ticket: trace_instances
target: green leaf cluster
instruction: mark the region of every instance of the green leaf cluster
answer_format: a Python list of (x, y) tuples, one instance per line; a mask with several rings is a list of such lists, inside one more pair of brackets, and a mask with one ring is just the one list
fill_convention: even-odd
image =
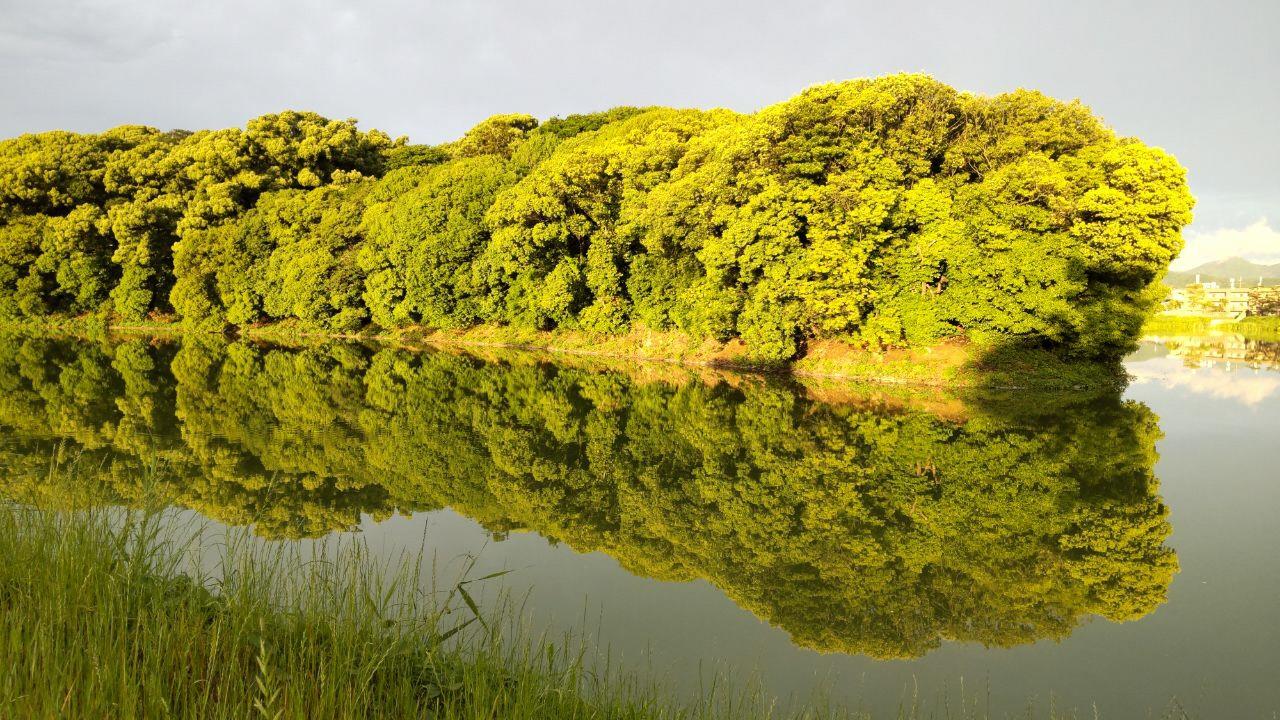
[(498, 114), (438, 148), (411, 144), (310, 113), (288, 112), (252, 120), (246, 128), (188, 133), (126, 126), (93, 136), (54, 131), (0, 142), (0, 315), (10, 318), (104, 311), (128, 320), (171, 310), (189, 324), (208, 328), (287, 320), (321, 331), (500, 325), (622, 334), (639, 327), (723, 340), (740, 338), (759, 362), (784, 362), (799, 356), (809, 342), (830, 339), (880, 346), (928, 346), (949, 338), (1050, 348), (1077, 359), (1113, 359), (1130, 350), (1161, 294), (1159, 281), (1178, 252), (1193, 204), (1182, 167), (1167, 153), (1113, 133), (1085, 107), (1023, 90), (991, 97), (968, 95), (920, 74), (819, 85), (755, 113), (626, 107), (540, 122), (526, 114)]
[(209, 316), (190, 313), (201, 306), (193, 300), (209, 277), (189, 263), (192, 257), (218, 257), (205, 245), (208, 230), (239, 221), (266, 194), (276, 190), (313, 188), (379, 174), (393, 142), (383, 133), (358, 131), (354, 120), (333, 121), (312, 113), (286, 112), (256, 118), (243, 129), (161, 132), (153, 128), (125, 126), (97, 135), (56, 132), (28, 135), (0, 142), (0, 275), (0, 313), (12, 317), (109, 311), (126, 320), (137, 320), (154, 311), (165, 312), (180, 306), (193, 321), (207, 321)]

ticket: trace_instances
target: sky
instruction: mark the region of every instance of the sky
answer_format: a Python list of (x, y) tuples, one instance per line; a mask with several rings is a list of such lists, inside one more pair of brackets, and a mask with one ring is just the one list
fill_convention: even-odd
[(95, 131), (126, 123), (190, 129), (236, 126), (255, 116), (284, 109), (313, 110), (430, 144), (453, 139), (480, 120), (498, 112), (527, 112), (543, 118), (628, 104), (753, 110), (785, 99), (816, 83), (899, 72), (925, 72), (964, 91), (991, 95), (1025, 86), (1062, 99), (1080, 98), (1118, 131), (1171, 151), (1187, 168), (1198, 206), (1178, 269), (1233, 255), (1280, 263), (1280, 43), (1280, 0), (865, 1), (741, 0), (523, 1), (243, 0), (191, 3), (180, 0), (0, 0), (0, 137), (52, 129)]

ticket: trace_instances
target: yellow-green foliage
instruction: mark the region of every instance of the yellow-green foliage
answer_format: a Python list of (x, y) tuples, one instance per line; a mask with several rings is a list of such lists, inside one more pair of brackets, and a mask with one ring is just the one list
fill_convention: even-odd
[(1149, 318), (1143, 329), (1144, 335), (1150, 336), (1203, 335), (1209, 331), (1212, 321), (1209, 317), (1156, 314)]
[(1272, 343), (1280, 342), (1280, 317), (1269, 316), (1267, 317), (1248, 317), (1238, 322), (1228, 325), (1225, 330), (1243, 335), (1248, 339), (1261, 342)]
[(1023, 90), (993, 97), (966, 95), (923, 75), (901, 75), (821, 85), (755, 113), (627, 107), (539, 123), (529, 115), (497, 115), (445, 146), (414, 146), (304, 112), (264, 116), (241, 130), (161, 133), (150, 128), (122, 127), (97, 136), (47, 132), (0, 143), (0, 314), (10, 317), (109, 311), (128, 319), (171, 309), (190, 324), (212, 327), (288, 319), (318, 330), (353, 330), (369, 322), (385, 330), (416, 324), (442, 328), (488, 323), (618, 334), (638, 325), (723, 340), (741, 337), (757, 360), (777, 363), (795, 358), (810, 340), (834, 338), (888, 346), (929, 345), (949, 337), (1054, 348), (1079, 359), (1113, 359), (1131, 348), (1160, 294), (1158, 282), (1179, 250), (1192, 205), (1182, 169), (1171, 156), (1109, 130), (1083, 106)]
[(627, 285), (635, 259), (639, 229), (635, 225), (640, 207), (649, 193), (669, 179), (692, 138), (735, 119), (731, 113), (656, 109), (563, 144), (514, 187), (498, 196), (485, 219), (494, 232), (476, 269), (503, 300), (497, 317), (508, 322), (531, 327), (580, 327), (601, 332), (617, 332), (625, 329), (632, 314), (632, 303), (647, 308), (673, 289)]
[[(6, 283), (4, 295), (18, 295), (19, 314), (32, 315), (58, 311), (74, 313), (95, 310), (109, 299), (115, 314), (136, 320), (152, 310), (169, 308), (167, 296), (177, 279), (202, 282), (204, 277), (177, 278), (174, 255), (205, 254), (204, 248), (183, 248), (183, 239), (239, 218), (264, 192), (287, 188), (309, 188), (379, 171), (391, 142), (383, 133), (357, 131), (354, 121), (333, 121), (311, 113), (285, 112), (252, 120), (245, 129), (163, 133), (151, 128), (124, 126), (96, 136), (57, 132), (29, 135), (0, 143), (0, 219), (4, 241), (5, 279), (15, 277), (16, 289)], [(32, 218), (45, 218), (39, 257), (28, 260), (20, 254)], [(44, 303), (23, 302), (22, 295), (37, 287)], [(197, 291), (179, 288), (178, 295), (184, 299)]]
[[(1112, 399), (1031, 398), (1015, 407), (974, 404), (943, 416), (921, 409), (889, 410), (855, 402), (824, 403), (783, 382), (641, 383), (625, 375), (531, 363), (491, 364), (464, 357), (342, 345), (288, 351), (191, 336), (179, 346), (132, 341), (117, 345), (10, 339), (0, 344), (0, 428), (8, 439), (0, 453), (0, 496), (44, 506), (138, 502), (149, 493), (230, 523), (251, 523), (268, 536), (316, 535), (354, 525), (360, 517), (451, 506), (499, 534), (526, 528), (582, 551), (606, 551), (633, 572), (669, 580), (707, 579), (743, 606), (814, 649), (886, 656), (920, 656), (945, 638), (1009, 645), (1065, 636), (1087, 615), (1120, 621), (1143, 616), (1161, 603), (1178, 562), (1165, 543), (1170, 531), (1154, 475), (1157, 418), (1144, 406)], [(63, 471), (50, 478), (50, 453), (57, 452)]]
[(359, 252), (360, 270), (365, 273), (363, 299), (377, 325), (389, 329), (417, 322), (440, 328), (473, 325), (489, 318), (488, 296), (474, 271), (474, 263), (489, 239), (482, 219), (497, 194), (519, 178), (510, 165), (494, 155), (454, 160), (437, 166), (402, 171), (402, 177), (388, 175), (376, 190), (364, 214), (364, 242)]

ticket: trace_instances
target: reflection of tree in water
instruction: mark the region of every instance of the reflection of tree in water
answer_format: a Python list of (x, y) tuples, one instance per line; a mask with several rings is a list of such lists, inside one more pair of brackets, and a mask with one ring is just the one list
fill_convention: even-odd
[[(788, 631), (798, 644), (817, 649), (897, 658), (921, 655), (945, 638), (1008, 645), (1067, 635), (1085, 617), (1096, 614), (1117, 621), (1141, 617), (1162, 603), (1177, 560), (1164, 543), (1170, 531), (1153, 476), (1156, 418), (1145, 406), (1117, 401), (1020, 403), (1018, 410), (971, 403), (960, 420), (917, 409), (888, 410), (816, 401), (795, 387), (769, 382), (638, 382), (623, 374), (536, 364), (487, 363), (447, 354), (417, 354), (344, 345), (302, 350), (266, 349), (245, 344), (95, 345), (29, 340), (0, 344), (0, 423), (13, 441), (3, 447), (5, 494), (39, 503), (139, 502), (148, 492), (229, 523), (256, 523), (257, 532), (274, 537), (313, 535), (352, 526), (363, 511), (376, 515), (451, 506), (499, 533), (526, 528), (582, 551), (604, 551), (635, 573), (671, 580), (705, 578), (753, 613)], [(48, 450), (56, 444), (76, 464), (50, 476)]]

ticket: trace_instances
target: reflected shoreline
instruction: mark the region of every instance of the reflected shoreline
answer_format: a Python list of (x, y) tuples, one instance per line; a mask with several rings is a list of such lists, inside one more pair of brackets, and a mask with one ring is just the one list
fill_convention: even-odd
[(1251, 339), (1239, 334), (1223, 333), (1214, 333), (1209, 335), (1186, 336), (1161, 336), (1149, 338), (1150, 341), (1166, 347), (1170, 356), (1182, 358), (1187, 367), (1212, 367), (1222, 363), (1229, 372), (1236, 365), (1257, 369), (1280, 370), (1280, 343)]
[(89, 342), (14, 337), (0, 344), (0, 423), (9, 439), (3, 447), (4, 497), (45, 507), (144, 503), (156, 498), (276, 538), (309, 537), (353, 528), (364, 513), (376, 517), (450, 507), (496, 534), (531, 531), (581, 552), (604, 551), (632, 573), (669, 581), (705, 579), (756, 616), (787, 631), (798, 646), (888, 658), (921, 656), (948, 639), (1005, 647), (1067, 635), (1087, 616), (1122, 621), (1144, 617), (1161, 604), (1178, 563), (1166, 543), (1170, 530), (1153, 471), (1159, 423), (1148, 407), (1114, 397), (1022, 396), (988, 399), (826, 386), (668, 366), (631, 371), (557, 363), (531, 356), (488, 357), (338, 344), (293, 348), (214, 340)]
[(1143, 349), (1131, 359), (1127, 366), (1135, 383), (1155, 382), (1167, 388), (1184, 388), (1194, 393), (1232, 401), (1248, 407), (1253, 407), (1280, 393), (1280, 343), (1254, 340), (1239, 335), (1214, 333), (1194, 336), (1166, 336), (1150, 339)]

